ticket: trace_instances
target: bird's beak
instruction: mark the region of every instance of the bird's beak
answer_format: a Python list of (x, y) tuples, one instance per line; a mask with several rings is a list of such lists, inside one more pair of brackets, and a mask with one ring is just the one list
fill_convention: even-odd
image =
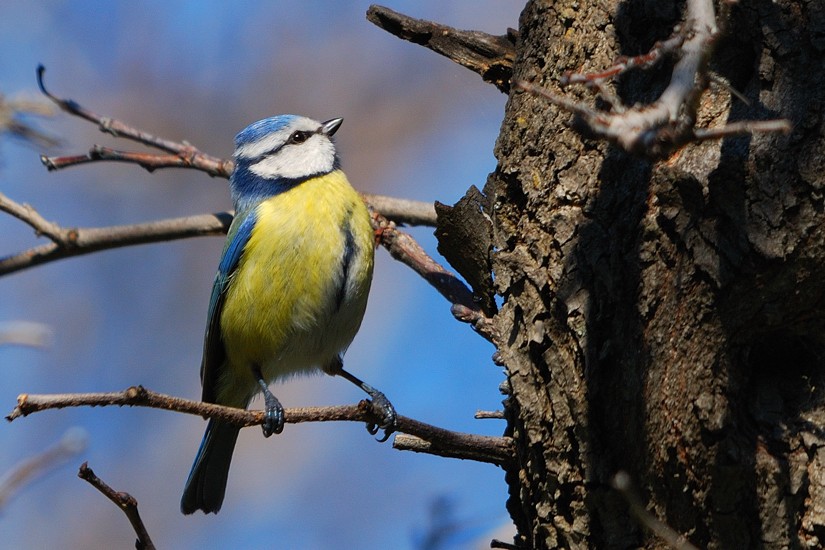
[(331, 119), (322, 123), (321, 132), (322, 133), (328, 136), (334, 135), (343, 122), (343, 118), (340, 117)]

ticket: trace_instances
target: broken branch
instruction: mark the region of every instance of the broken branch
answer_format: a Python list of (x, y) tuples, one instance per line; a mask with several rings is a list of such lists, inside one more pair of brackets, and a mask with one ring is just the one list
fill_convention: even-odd
[(423, 46), (467, 68), (480, 75), (484, 81), (494, 84), (502, 93), (509, 93), (515, 53), (516, 31), (509, 29), (507, 35), (497, 36), (477, 31), (466, 31), (429, 21), (410, 17), (379, 5), (371, 5), (367, 12), (367, 19), (382, 29), (400, 38)]

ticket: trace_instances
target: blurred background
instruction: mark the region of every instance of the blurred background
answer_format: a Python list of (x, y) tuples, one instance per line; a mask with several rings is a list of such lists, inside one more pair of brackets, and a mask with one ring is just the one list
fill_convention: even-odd
[[(492, 153), (507, 98), (474, 74), (425, 49), (398, 39), (365, 21), (368, 2), (164, 1), (121, 2), (4, 0), (0, 6), (0, 92), (8, 98), (37, 98), (35, 68), (46, 65), (45, 84), (56, 94), (170, 140), (188, 140), (211, 155), (230, 157), (234, 135), (249, 123), (277, 113), (296, 113), (322, 120), (342, 115), (346, 120), (336, 137), (346, 173), (360, 191), (453, 204), (472, 183), (480, 187), (496, 164)], [(71, 428), (86, 430), (86, 449), (15, 494), (0, 507), (0, 539), (5, 548), (133, 548), (134, 534), (122, 513), (75, 474), (84, 460), (113, 488), (132, 493), (154, 542), (162, 548), (487, 548), (491, 532), (508, 524), (503, 472), (494, 466), (396, 451), (373, 440), (360, 423), (288, 425), (283, 434), (265, 440), (256, 428), (241, 431), (223, 509), (218, 515), (181, 516), (178, 501), (206, 423), (198, 417), (140, 408), (78, 408), (45, 412), (0, 425), (0, 475), (58, 441)], [(44, 324), (50, 330), (46, 347), (0, 345), (0, 406), (7, 415), (20, 393), (109, 392), (136, 385), (194, 400), (201, 395), (198, 375), (208, 299), (223, 240), (210, 237), (120, 249), (56, 262), (0, 278), (0, 324), (19, 320)], [(386, 393), (401, 414), (454, 430), (501, 436), (503, 420), (473, 420), (474, 411), (500, 409), (502, 371), (491, 362), (492, 346), (450, 316), (448, 303), (415, 274), (380, 249), (367, 318), (346, 357), (347, 368)], [(164, 170), (151, 174), (133, 165), (101, 163), (48, 173), (38, 161), (43, 148), (0, 133), (0, 191), (64, 226), (108, 226), (230, 209), (227, 182), (190, 170)], [(517, 24), (523, 0), (387, 1), (385, 5), (405, 14), (500, 35)], [(286, 407), (356, 403), (364, 395), (341, 379), (317, 376), (287, 381), (272, 388)], [(25, 119), (63, 143), (48, 154), (84, 154), (93, 143), (139, 151), (137, 145), (109, 137), (82, 120), (61, 113), (51, 119)], [(0, 257), (40, 243), (29, 227), (7, 215), (0, 215)], [(431, 227), (410, 231), (438, 259)]]

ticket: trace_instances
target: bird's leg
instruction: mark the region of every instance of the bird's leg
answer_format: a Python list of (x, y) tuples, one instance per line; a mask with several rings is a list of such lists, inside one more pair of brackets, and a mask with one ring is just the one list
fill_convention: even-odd
[(326, 367), (325, 371), (334, 376), (340, 376), (354, 384), (368, 394), (371, 399), (372, 408), (374, 413), (381, 418), (380, 423), (376, 424), (371, 422), (367, 424), (367, 429), (371, 435), (375, 435), (379, 430), (384, 430), (384, 435), (377, 440), (381, 442), (387, 441), (391, 434), (395, 432), (397, 421), (397, 414), (394, 407), (384, 394), (361, 380), (344, 369), (341, 357), (339, 356)]
[(255, 364), (252, 369), (254, 375), (263, 392), (265, 404), (265, 420), (262, 426), (263, 433), (266, 438), (274, 434), (278, 434), (282, 432), (284, 425), (284, 410), (278, 399), (273, 395), (264, 379), (260, 367)]

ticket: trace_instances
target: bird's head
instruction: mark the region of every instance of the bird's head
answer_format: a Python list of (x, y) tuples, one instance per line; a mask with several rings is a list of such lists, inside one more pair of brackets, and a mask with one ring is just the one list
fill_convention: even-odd
[(273, 195), (305, 179), (327, 173), (337, 168), (339, 163), (332, 137), (342, 123), (343, 118), (336, 118), (323, 122), (296, 115), (279, 115), (255, 122), (236, 135), (234, 156), (236, 167), (231, 179), (232, 194), (237, 206), (238, 201)]

